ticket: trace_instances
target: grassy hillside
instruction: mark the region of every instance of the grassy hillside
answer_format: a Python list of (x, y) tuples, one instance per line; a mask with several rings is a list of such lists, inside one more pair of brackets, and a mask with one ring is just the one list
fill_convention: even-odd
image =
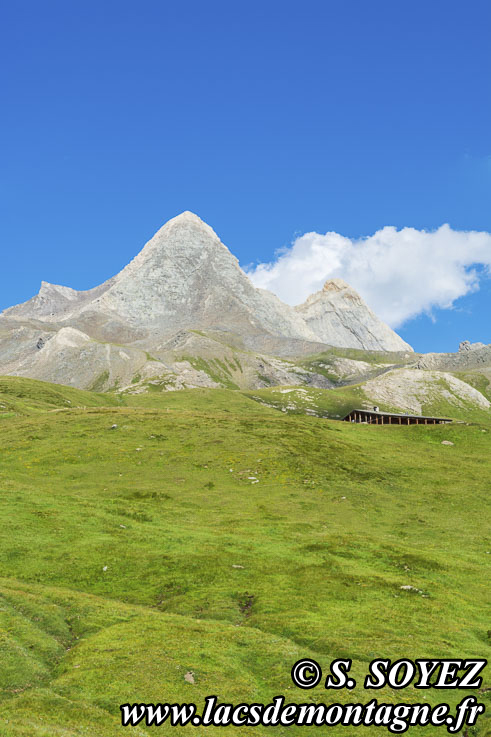
[[(342, 419), (354, 408), (375, 404), (365, 395), (364, 384), (354, 384), (329, 390), (307, 387), (276, 387), (247, 391), (244, 395), (264, 406), (292, 415), (308, 415), (332, 419)], [(460, 421), (487, 422), (491, 420), (491, 411), (479, 408), (468, 399), (462, 398), (454, 399), (443, 378), (437, 392), (433, 397), (429, 395), (426, 401), (422, 403), (422, 412), (429, 416), (446, 417)], [(402, 412), (397, 405), (377, 400), (377, 404), (382, 411)], [(472, 386), (479, 389), (477, 380), (474, 384), (467, 382)]]
[[(453, 375), (477, 389), (491, 401), (491, 381), (486, 374), (478, 371), (468, 371), (466, 372), (453, 372)], [(489, 374), (489, 369), (487, 369), (487, 370)]]
[(102, 394), (76, 389), (66, 386), (51, 384), (41, 381), (19, 377), (5, 376), (0, 376), (0, 418), (31, 414), (41, 412), (65, 409), (81, 408), (103, 406), (119, 406), (121, 401), (116, 395)]
[[(367, 701), (375, 695), (381, 701), (422, 701), (421, 690), (363, 692), (361, 679), (373, 657), (486, 657), (490, 653), (488, 585), (491, 544), (487, 514), (491, 469), (491, 422), (430, 427), (368, 427), (277, 411), (237, 391), (201, 390), (126, 397), (123, 406), (113, 397), (10, 378), (0, 380), (0, 402), (12, 408), (0, 415), (0, 597), (0, 733), (1, 737), (108, 736), (129, 733), (119, 725), (119, 704), (126, 702), (195, 701), (200, 707), (205, 696), (217, 693), (221, 701), (268, 701), (281, 692), (290, 701)], [(290, 670), (296, 659), (312, 656), (326, 669), (334, 657), (352, 658), (357, 687), (352, 692), (300, 691), (291, 683)], [(180, 731), (196, 734), (267, 735), (269, 728), (188, 728)], [(457, 704), (464, 691), (423, 692), (427, 702)], [(474, 735), (491, 735), (487, 717), (481, 717)], [(433, 737), (436, 728), (411, 728), (409, 734)], [(306, 728), (275, 728), (277, 735), (303, 734)], [(350, 728), (329, 728), (329, 734), (346, 736)], [(380, 736), (387, 730), (364, 728), (362, 734)], [(143, 726), (128, 730), (137, 736), (153, 732)]]
[(398, 352), (378, 351), (331, 347), (329, 350), (299, 359), (296, 363), (306, 369), (323, 375), (335, 383), (340, 379), (335, 368), (337, 359), (346, 359), (363, 363), (371, 366), (374, 374), (382, 367), (392, 365), (394, 366), (403, 365), (416, 361), (419, 354)]
[(302, 415), (309, 414), (325, 418), (340, 419), (347, 415), (353, 408), (362, 406), (366, 398), (360, 384), (346, 387), (341, 387), (326, 391), (321, 389), (301, 387), (277, 387), (246, 392), (248, 397), (266, 407), (273, 408), (287, 414)]

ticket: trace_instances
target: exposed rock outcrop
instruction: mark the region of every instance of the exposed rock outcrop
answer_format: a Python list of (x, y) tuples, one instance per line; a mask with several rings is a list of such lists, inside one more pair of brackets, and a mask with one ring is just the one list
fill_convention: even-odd
[[(188, 328), (216, 328), (246, 335), (265, 333), (278, 336), (314, 341), (319, 339), (295, 311), (269, 292), (255, 288), (240, 267), (237, 260), (209, 226), (193, 213), (185, 212), (164, 225), (133, 260), (117, 275), (98, 287), (82, 292), (44, 282), (38, 295), (28, 302), (5, 311), (4, 316), (13, 319), (32, 319), (71, 325), (97, 337), (107, 337), (114, 341), (120, 339), (124, 342), (151, 335), (169, 336), (178, 330)], [(103, 336), (105, 325), (108, 336)]]
[(424, 369), (434, 369), (452, 371), (480, 370), (491, 367), (491, 345), (486, 345), (481, 343), (471, 344), (470, 348), (464, 347), (460, 347), (458, 353), (429, 353), (422, 356), (417, 362), (417, 368)]
[(484, 343), (480, 342), (472, 343), (466, 339), (459, 344), (459, 352), (466, 352), (481, 349), (486, 347)]
[(322, 290), (312, 295), (302, 304), (295, 308), (312, 331), (324, 342), (331, 345), (369, 350), (391, 351), (396, 352), (414, 350), (387, 325), (374, 314), (354, 289), (341, 279), (332, 279), (326, 282)]
[(324, 351), (331, 345), (385, 351), (412, 351), (410, 347), (373, 314), (354, 291), (340, 280), (328, 282), (323, 292), (312, 296), (303, 306), (292, 308), (267, 291), (254, 287), (236, 259), (211, 228), (193, 213), (185, 212), (166, 223), (120, 273), (93, 289), (82, 291), (43, 282), (38, 295), (24, 303), (5, 310), (0, 316), (0, 373), (10, 373), (88, 388), (104, 389), (135, 386), (135, 391), (144, 381), (159, 381), (169, 388), (224, 385), (257, 387), (279, 383), (295, 383), (329, 387), (331, 380), (314, 369), (307, 370), (291, 359)]
[(410, 413), (421, 414), (424, 406), (446, 402), (463, 410), (468, 406), (489, 409), (491, 405), (487, 398), (479, 391), (465, 382), (446, 372), (428, 371), (413, 369), (396, 369), (368, 381), (363, 386), (364, 393), (371, 401), (383, 403)]

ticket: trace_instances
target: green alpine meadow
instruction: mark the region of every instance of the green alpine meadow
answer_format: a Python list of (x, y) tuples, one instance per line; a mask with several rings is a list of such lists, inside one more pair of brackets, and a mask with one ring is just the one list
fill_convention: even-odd
[[(5, 737), (110, 737), (127, 734), (223, 734), (222, 727), (121, 726), (120, 704), (195, 703), (200, 711), (207, 696), (216, 695), (220, 703), (267, 703), (282, 694), (286, 703), (408, 703), (449, 704), (452, 710), (468, 694), (489, 705), (489, 677), (480, 690), (392, 688), (366, 692), (362, 684), (372, 659), (466, 659), (490, 657), (489, 574), (491, 555), (488, 508), (491, 483), (491, 421), (488, 411), (475, 410), (455, 419), (451, 404), (437, 408), (456, 421), (438, 426), (376, 426), (331, 420), (358, 389), (308, 390), (319, 416), (306, 415), (299, 403), (285, 405), (287, 393), (203, 388), (176, 392), (96, 393), (19, 377), (0, 378), (0, 736)], [(226, 727), (229, 735), (353, 734), (356, 728), (341, 727)], [(315, 659), (325, 674), (320, 684), (309, 691), (296, 688), (290, 674), (293, 664), (303, 658)], [(326, 690), (323, 683), (334, 659), (351, 659), (355, 689)], [(485, 714), (462, 735), (485, 737), (491, 734), (489, 715)], [(390, 733), (384, 725), (356, 729), (374, 737)], [(413, 726), (410, 735), (433, 737), (437, 728)]]

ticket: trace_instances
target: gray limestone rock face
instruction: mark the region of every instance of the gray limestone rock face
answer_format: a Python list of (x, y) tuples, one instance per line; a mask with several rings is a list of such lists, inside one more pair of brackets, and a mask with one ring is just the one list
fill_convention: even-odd
[(422, 414), (424, 405), (444, 401), (461, 409), (469, 405), (485, 410), (490, 410), (491, 404), (488, 399), (480, 392), (469, 384), (446, 372), (422, 370), (413, 368), (403, 368), (393, 370), (368, 381), (363, 386), (363, 392), (371, 401), (389, 404), (409, 413)]
[[(206, 327), (231, 330), (237, 334), (253, 335), (263, 333), (312, 341), (318, 340), (315, 335), (296, 312), (269, 292), (255, 288), (240, 267), (237, 260), (209, 226), (193, 213), (185, 212), (166, 223), (145, 246), (142, 250), (118, 275), (96, 288), (82, 292), (44, 282), (38, 295), (28, 302), (5, 311), (5, 316), (14, 319), (34, 319), (71, 325), (91, 333), (91, 327), (102, 334), (107, 323), (113, 325), (107, 336), (114, 341), (118, 339), (118, 331), (142, 329), (151, 334), (170, 335), (180, 329)], [(122, 335), (123, 342), (129, 337)], [(135, 334), (132, 339), (143, 336)]]
[(466, 352), (474, 350), (479, 350), (483, 348), (487, 348), (485, 344), (481, 342), (471, 343), (467, 340), (463, 340), (459, 345), (459, 352)]
[(417, 368), (425, 369), (429, 370), (433, 369), (449, 371), (459, 371), (489, 369), (491, 366), (491, 345), (487, 345), (480, 343), (471, 344), (467, 347), (461, 344), (457, 353), (429, 353), (421, 357), (417, 364)]
[(312, 295), (303, 304), (294, 308), (321, 341), (333, 346), (382, 351), (410, 351), (414, 350), (387, 325), (374, 314), (354, 289), (341, 279), (333, 279), (326, 282), (322, 290)]
[[(353, 290), (337, 279), (327, 283), (324, 291), (309, 298), (305, 304), (297, 308), (290, 307), (270, 292), (255, 287), (240, 267), (238, 261), (207, 224), (191, 212), (185, 212), (166, 223), (122, 271), (99, 286), (84, 292), (42, 281), (40, 292), (27, 302), (7, 309), (0, 316), (0, 373), (14, 374), (87, 388), (105, 389), (139, 385), (147, 381), (164, 382), (166, 387), (216, 386), (216, 372), (212, 366), (214, 360), (227, 360), (232, 367), (240, 352), (240, 370), (219, 379), (242, 388), (282, 383), (301, 383), (327, 387), (331, 383), (323, 376), (289, 362), (289, 358), (311, 355), (335, 346), (387, 351), (411, 351), (410, 347), (372, 313)], [(210, 362), (207, 373), (191, 360), (193, 356)]]
[(65, 321), (78, 315), (83, 307), (88, 304), (110, 285), (111, 280), (99, 286), (87, 291), (79, 291), (63, 286), (51, 284), (42, 280), (39, 293), (25, 303), (8, 308), (2, 313), (2, 317), (17, 320), (28, 319), (48, 323)]

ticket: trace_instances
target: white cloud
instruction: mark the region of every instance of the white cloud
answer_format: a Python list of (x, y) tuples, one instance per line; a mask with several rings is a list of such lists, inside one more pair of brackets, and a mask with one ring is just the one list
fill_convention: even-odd
[(295, 240), (291, 247), (278, 252), (276, 260), (249, 268), (248, 275), (256, 286), (272, 291), (284, 301), (293, 305), (301, 303), (312, 293), (321, 289), (327, 278), (341, 277), (355, 288), (375, 312), (392, 327), (397, 327), (407, 320), (423, 312), (431, 313), (432, 307), (450, 308), (456, 299), (478, 289), (482, 271), (491, 274), (491, 234), (486, 232), (452, 230), (448, 224), (430, 232), (409, 228), (398, 229), (388, 226), (363, 239), (353, 240), (333, 232), (324, 234), (307, 233)]

